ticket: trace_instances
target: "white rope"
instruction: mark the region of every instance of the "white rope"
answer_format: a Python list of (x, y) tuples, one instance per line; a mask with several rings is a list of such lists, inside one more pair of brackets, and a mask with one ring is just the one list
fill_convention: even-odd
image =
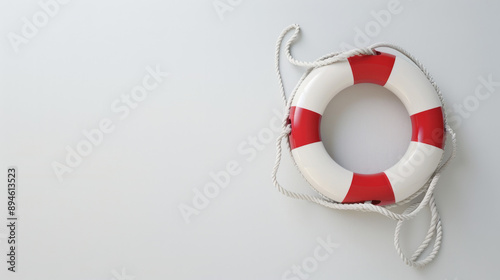
[[(394, 244), (397, 252), (403, 261), (409, 266), (422, 267), (431, 262), (435, 257), (440, 249), (442, 236), (442, 227), (433, 192), (440, 177), (440, 172), (454, 157), (456, 153), (456, 135), (446, 121), (446, 113), (444, 117), (446, 132), (450, 134), (453, 148), (450, 155), (447, 159), (441, 158), (441, 162), (427, 183), (416, 193), (400, 203), (384, 207), (371, 204), (360, 203), (352, 204), (342, 204), (329, 199), (323, 196), (317, 196), (293, 192), (282, 187), (277, 180), (277, 174), (280, 164), (282, 153), (282, 143), (285, 138), (288, 150), (290, 151), (288, 136), (291, 131), (291, 127), (288, 123), (291, 103), (298, 88), (308, 74), (315, 68), (331, 64), (340, 61), (344, 61), (349, 57), (356, 55), (375, 55), (375, 48), (383, 47), (390, 48), (399, 52), (408, 58), (419, 67), (436, 90), (442, 104), (444, 108), (444, 102), (441, 91), (425, 67), (412, 55), (398, 46), (386, 43), (377, 43), (365, 48), (360, 48), (347, 51), (328, 54), (312, 62), (297, 61), (291, 54), (290, 48), (298, 37), (300, 32), (300, 26), (293, 24), (284, 29), (277, 41), (275, 53), (275, 65), (281, 94), (285, 107), (282, 125), (282, 132), (277, 139), (276, 146), (277, 150), (275, 163), (272, 173), (272, 180), (275, 187), (283, 194), (289, 197), (313, 202), (326, 207), (339, 210), (353, 210), (365, 212), (375, 212), (397, 221), (394, 238)], [(427, 233), (423, 241), (410, 258), (406, 257), (400, 247), (399, 235), (403, 222), (412, 219), (427, 205), (431, 211), (431, 222)], [(285, 45), (285, 53), (289, 62), (295, 65), (308, 68), (291, 94), (290, 98), (287, 98), (280, 70), (280, 56), (282, 43), (286, 35), (293, 30), (295, 31)], [(387, 209), (393, 206), (406, 204), (425, 192), (421, 201), (411, 205), (401, 214)], [(423, 259), (419, 260), (423, 251), (428, 247), (434, 238), (433, 250)]]

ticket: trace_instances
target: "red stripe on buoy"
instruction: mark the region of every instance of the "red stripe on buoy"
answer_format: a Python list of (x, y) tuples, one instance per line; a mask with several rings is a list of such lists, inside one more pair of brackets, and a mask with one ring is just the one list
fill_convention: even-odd
[(444, 148), (445, 138), (444, 122), (442, 110), (442, 107), (436, 107), (410, 116), (412, 125), (412, 136), (411, 141), (425, 143), (436, 147), (442, 149)]
[(383, 205), (391, 204), (395, 202), (395, 198), (393, 190), (389, 180), (384, 172), (371, 174), (362, 174), (354, 173), (350, 188), (342, 203), (362, 203), (366, 201), (372, 201), (372, 204)]
[(390, 54), (377, 52), (377, 55), (367, 55), (353, 56), (348, 58), (352, 71), (354, 80), (354, 84), (363, 83), (372, 83), (377, 84), (383, 86), (385, 85), (392, 71), (395, 60), (395, 56)]
[(290, 110), (291, 133), (289, 138), (291, 149), (293, 149), (309, 144), (321, 141), (320, 132), (320, 127), (321, 115), (313, 111), (299, 107), (292, 106)]

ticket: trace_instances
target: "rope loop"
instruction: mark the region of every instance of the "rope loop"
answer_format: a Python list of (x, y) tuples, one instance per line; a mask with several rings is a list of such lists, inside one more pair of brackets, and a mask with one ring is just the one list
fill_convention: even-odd
[[(282, 155), (282, 143), (285, 142), (290, 153), (288, 137), (291, 131), (291, 126), (288, 121), (292, 100), (298, 88), (308, 74), (315, 68), (324, 66), (343, 61), (352, 56), (361, 55), (376, 55), (376, 48), (384, 47), (392, 49), (400, 53), (412, 61), (425, 75), (435, 89), (444, 108), (444, 101), (441, 91), (428, 71), (413, 55), (396, 45), (388, 43), (376, 43), (366, 48), (359, 48), (342, 52), (337, 52), (325, 55), (312, 62), (301, 61), (294, 58), (291, 53), (291, 47), (297, 39), (300, 33), (300, 25), (292, 24), (283, 30), (277, 40), (275, 52), (275, 67), (281, 94), (284, 104), (284, 115), (282, 123), (282, 131), (276, 142), (276, 158), (272, 173), (272, 180), (275, 187), (284, 195), (292, 198), (309, 201), (330, 208), (340, 210), (349, 210), (378, 213), (397, 222), (394, 237), (394, 245), (398, 254), (405, 264), (414, 267), (422, 267), (433, 261), (440, 249), (442, 237), (442, 229), (441, 220), (433, 193), (440, 177), (441, 172), (456, 155), (456, 134), (446, 120), (446, 113), (444, 113), (445, 131), (451, 136), (452, 148), (451, 154), (445, 159), (443, 154), (440, 164), (426, 184), (410, 197), (396, 204), (385, 206), (379, 206), (367, 203), (345, 204), (339, 203), (323, 197), (294, 192), (286, 189), (279, 184), (277, 177)], [(424, 207), (429, 207), (431, 214), (431, 220), (427, 235), (411, 257), (407, 257), (401, 250), (399, 238), (403, 223), (415, 217)], [(293, 30), (293, 33), (286, 43), (284, 49), (286, 57), (291, 64), (307, 68), (305, 72), (288, 99), (284, 87), (280, 67), (281, 46), (286, 35)], [(398, 213), (388, 210), (392, 207), (407, 204), (424, 193), (422, 200), (411, 205), (402, 213)], [(434, 243), (431, 252), (423, 259), (419, 259), (434, 238)]]

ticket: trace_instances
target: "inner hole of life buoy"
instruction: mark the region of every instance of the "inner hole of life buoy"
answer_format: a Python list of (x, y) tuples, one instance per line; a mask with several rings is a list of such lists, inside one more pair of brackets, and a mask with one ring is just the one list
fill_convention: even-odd
[(321, 138), (328, 153), (338, 164), (350, 171), (363, 174), (370, 174), (382, 172), (397, 163), (407, 150), (411, 139), (411, 122), (408, 112), (399, 98), (390, 91), (380, 85), (364, 83), (351, 86), (338, 93), (329, 103), (322, 117), (321, 124)]

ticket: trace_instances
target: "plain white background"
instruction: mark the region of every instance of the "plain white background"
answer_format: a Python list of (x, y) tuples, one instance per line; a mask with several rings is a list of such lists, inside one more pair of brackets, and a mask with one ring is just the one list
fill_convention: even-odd
[[(480, 88), (481, 100), (474, 94), (482, 79), (500, 81), (498, 32), (500, 5), (495, 1), (224, 1), (73, 1), (57, 7), (44, 23), (42, 6), (34, 0), (0, 2), (0, 164), (4, 172), (10, 164), (19, 167), (17, 273), (8, 272), (4, 260), (0, 266), (1, 279), (273, 279), (366, 279), (495, 279), (495, 261), (500, 248), (497, 199), (500, 194), (496, 177), (499, 155), (497, 126), (500, 85)], [(458, 135), (459, 154), (441, 178), (435, 195), (445, 228), (442, 249), (435, 261), (423, 270), (406, 267), (392, 248), (395, 222), (374, 214), (335, 211), (281, 196), (273, 187), (270, 178), (275, 153), (273, 124), (282, 110), (273, 62), (275, 40), (283, 28), (293, 23), (300, 24), (304, 32), (292, 53), (306, 62), (350, 44), (354, 46), (384, 41), (402, 45), (425, 64), (442, 89), (450, 117)], [(321, 129), (328, 150), (341, 165), (359, 172), (373, 173), (391, 166), (405, 152), (410, 136), (410, 121), (402, 104), (389, 92), (377, 86), (361, 85), (344, 90), (328, 107)], [(96, 129), (103, 119), (109, 119), (115, 128), (59, 182), (52, 165), (57, 162), (65, 165), (66, 147), (74, 148), (86, 139), (82, 131)], [(199, 211), (185, 219), (178, 207), (192, 206), (196, 193), (215, 180), (209, 175), (226, 169), (229, 163), (238, 173)], [(126, 115), (113, 108), (148, 76), (148, 66), (170, 74)], [(424, 236), (429, 219), (426, 212), (403, 228), (403, 248), (409, 255)], [(311, 192), (289, 158), (285, 157), (279, 176), (283, 183), (295, 190)], [(336, 247), (301, 276), (286, 273), (294, 266), (310, 265), (319, 239), (334, 241)], [(290, 92), (304, 70), (283, 62), (286, 89)], [(7, 183), (0, 190), (0, 225), (6, 224)], [(0, 226), (0, 260), (7, 259), (7, 227)], [(40, 26), (24, 37), (22, 28), (36, 20)], [(377, 15), (391, 15), (377, 22)], [(398, 7), (392, 13), (387, 5)]]

